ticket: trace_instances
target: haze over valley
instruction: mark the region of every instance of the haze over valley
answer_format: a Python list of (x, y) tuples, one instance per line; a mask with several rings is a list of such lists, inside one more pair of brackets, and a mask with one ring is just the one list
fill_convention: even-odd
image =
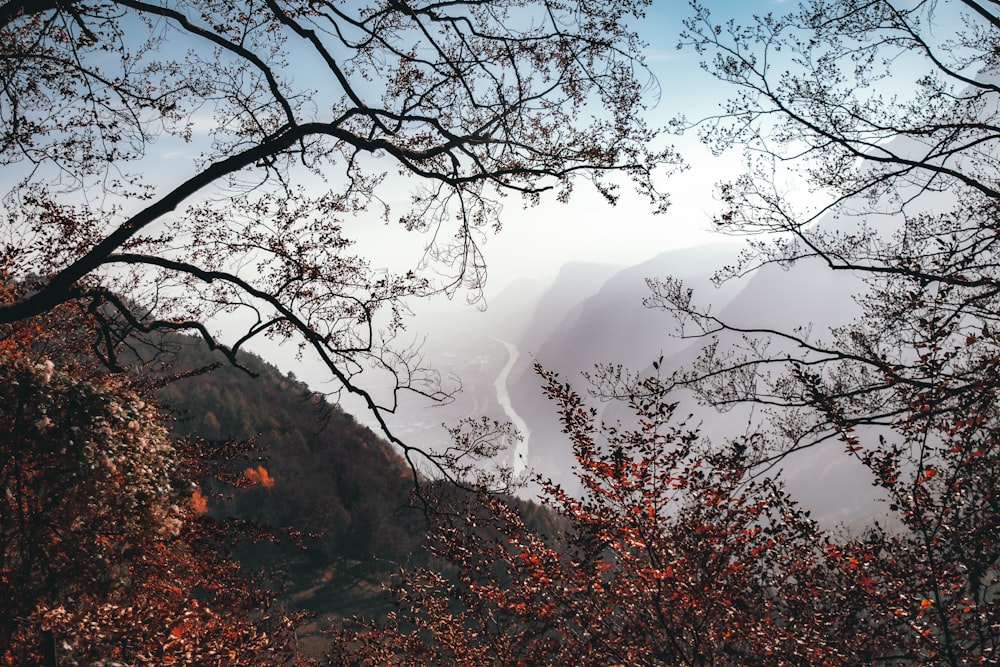
[[(667, 251), (633, 267), (577, 261), (563, 265), (551, 280), (529, 279), (513, 281), (482, 310), (453, 301), (417, 312), (412, 329), (426, 332), (425, 361), (444, 375), (461, 379), (462, 388), (453, 401), (442, 405), (412, 401), (394, 416), (390, 426), (407, 443), (439, 449), (448, 444), (445, 426), (471, 416), (510, 421), (523, 433), (525, 443), (498, 456), (498, 462), (520, 472), (542, 475), (578, 492), (571, 447), (561, 428), (554, 405), (542, 394), (541, 381), (533, 369), (535, 362), (559, 374), (581, 394), (593, 389), (582, 373), (594, 374), (597, 366), (614, 365), (635, 373), (665, 375), (693, 363), (706, 341), (679, 337), (671, 315), (643, 303), (652, 294), (646, 280), (673, 276), (695, 291), (695, 301), (707, 305), (729, 322), (787, 330), (811, 324), (814, 337), (854, 317), (857, 309), (852, 297), (861, 285), (848, 275), (831, 272), (813, 262), (800, 262), (788, 270), (768, 265), (747, 278), (715, 284), (712, 279), (718, 270), (736, 260), (741, 244), (721, 243)], [(833, 441), (787, 458), (784, 478), (795, 495), (826, 525), (859, 523), (878, 512), (867, 475)], [(677, 416), (690, 414), (706, 436), (720, 442), (761, 424), (760, 414), (743, 405), (724, 412), (702, 404), (688, 392), (678, 388), (673, 398), (682, 403)], [(629, 419), (621, 405), (593, 400), (607, 420)], [(530, 483), (519, 493), (530, 498), (537, 487)], [(356, 418), (378, 430), (362, 410)], [(650, 364), (663, 356), (658, 372)]]

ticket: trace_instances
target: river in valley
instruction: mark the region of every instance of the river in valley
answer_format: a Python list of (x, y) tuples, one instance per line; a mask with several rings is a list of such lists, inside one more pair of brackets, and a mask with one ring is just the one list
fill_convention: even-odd
[(494, 383), (498, 403), (521, 434), (522, 440), (518, 442), (513, 453), (511, 466), (515, 475), (519, 475), (527, 468), (528, 460), (528, 445), (530, 434), (527, 424), (515, 410), (512, 405), (508, 391), (507, 384), (508, 378), (520, 355), (519, 351), (515, 345), (495, 337), (493, 338), (505, 346), (508, 354), (508, 360), (498, 375)]

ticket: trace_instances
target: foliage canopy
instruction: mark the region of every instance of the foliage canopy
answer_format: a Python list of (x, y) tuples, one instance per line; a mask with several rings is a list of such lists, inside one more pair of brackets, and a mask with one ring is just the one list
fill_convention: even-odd
[[(259, 335), (292, 339), (327, 366), (341, 389), (358, 394), (377, 415), (393, 410), (402, 389), (444, 400), (448, 396), (414, 350), (394, 344), (409, 297), (479, 286), (485, 275), (478, 237), (498, 223), (502, 197), (514, 193), (533, 203), (547, 190), (564, 200), (581, 177), (614, 201), (621, 173), (659, 208), (667, 202), (654, 183), (656, 172), (677, 162), (672, 150), (650, 148), (659, 131), (643, 122), (645, 74), (640, 43), (627, 24), (642, 14), (646, 2), (360, 2), (272, 0), (221, 3), (207, 0), (172, 3), (9, 0), (0, 6), (0, 160), (12, 178), (4, 202), (1, 270), (7, 279), (29, 282), (30, 289), (0, 306), (0, 323), (35, 317), (63, 302), (82, 302), (115, 334), (101, 344), (110, 363), (121, 331), (186, 330), (231, 353)], [(368, 227), (389, 223), (428, 233), (422, 268), (390, 272), (355, 242)], [(389, 390), (375, 392), (357, 377), (375, 367)], [(219, 317), (243, 329), (217, 337)]]
[(54, 368), (52, 361), (35, 362), (3, 356), (0, 362), (2, 397), (0, 404), (0, 541), (0, 662), (11, 665), (26, 664), (50, 665), (113, 660), (121, 664), (190, 664), (281, 665), (296, 654), (293, 618), (269, 608), (266, 594), (254, 586), (224, 548), (233, 528), (204, 516), (206, 499), (197, 485), (212, 467), (192, 443), (169, 438), (163, 417), (133, 389), (115, 378), (81, 380)]

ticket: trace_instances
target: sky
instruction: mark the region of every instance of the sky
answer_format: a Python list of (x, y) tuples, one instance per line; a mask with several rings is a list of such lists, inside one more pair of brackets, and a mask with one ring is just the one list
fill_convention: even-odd
[[(502, 231), (486, 233), (482, 246), (488, 274), (483, 301), (467, 306), (462, 292), (455, 295), (451, 302), (415, 303), (416, 312), (430, 314), (417, 320), (408, 333), (418, 338), (427, 334), (433, 343), (438, 328), (447, 329), (484, 315), (478, 313), (517, 281), (528, 279), (543, 283), (555, 277), (562, 265), (574, 261), (604, 263), (625, 266), (638, 264), (669, 250), (735, 239), (712, 231), (712, 215), (718, 205), (712, 194), (717, 181), (737, 176), (743, 169), (742, 154), (735, 152), (714, 157), (693, 131), (668, 140), (678, 148), (689, 169), (666, 177), (659, 184), (671, 196), (671, 206), (665, 214), (655, 215), (651, 204), (623, 187), (621, 201), (614, 207), (582, 182), (565, 205), (545, 197), (536, 207), (524, 208), (516, 197), (509, 197), (501, 215)], [(657, 0), (637, 29), (649, 46), (644, 57), (658, 84), (658, 100), (651, 98), (649, 124), (660, 125), (681, 114), (691, 121), (717, 113), (733, 90), (701, 69), (697, 53), (676, 49), (684, 18), (689, 12), (688, 3)], [(711, 2), (714, 16), (749, 21), (753, 15), (789, 9), (772, 0), (734, 1)], [(399, 229), (391, 228), (373, 229), (365, 240), (376, 247), (394, 243), (416, 263), (422, 253), (419, 239), (401, 239)], [(299, 373), (308, 379), (309, 369), (303, 368)], [(438, 324), (424, 329), (429, 321)]]
[[(671, 194), (672, 206), (665, 215), (652, 215), (652, 206), (623, 186), (621, 203), (613, 207), (582, 181), (568, 204), (557, 204), (552, 197), (543, 197), (541, 205), (525, 209), (517, 197), (507, 197), (501, 220), (503, 227), (499, 235), (487, 231), (482, 240), (489, 277), (484, 292), (489, 299), (520, 278), (542, 279), (553, 276), (563, 264), (574, 260), (624, 265), (637, 264), (665, 250), (711, 242), (720, 238), (711, 232), (714, 183), (723, 176), (735, 176), (741, 169), (741, 158), (735, 153), (716, 158), (699, 141), (694, 132), (666, 139), (677, 147), (690, 169), (661, 180), (660, 187)], [(699, 56), (689, 49), (680, 51), (676, 48), (684, 17), (691, 11), (685, 2), (656, 0), (636, 29), (649, 45), (644, 55), (659, 86), (650, 91), (649, 125), (662, 125), (681, 113), (691, 120), (714, 113), (732, 90), (716, 81), (698, 66)], [(404, 270), (420, 262), (427, 239), (406, 234), (396, 226), (374, 222), (361, 231), (360, 247), (376, 268)], [(186, 165), (202, 150), (197, 139), (191, 143), (162, 138), (156, 147), (157, 161), (150, 168), (163, 170), (163, 182), (175, 181), (179, 172), (170, 165)], [(749, 20), (752, 14), (785, 9), (773, 0), (736, 1), (724, 0), (711, 2), (714, 16)], [(295, 77), (309, 77), (310, 66), (296, 63)]]
[[(650, 206), (635, 196), (624, 196), (618, 206), (612, 207), (581, 185), (568, 205), (545, 202), (535, 209), (521, 210), (515, 203), (503, 212), (503, 233), (488, 238), (484, 248), (489, 274), (486, 296), (496, 295), (517, 278), (543, 278), (553, 275), (561, 265), (573, 260), (634, 265), (668, 250), (736, 239), (713, 232), (712, 215), (719, 208), (714, 196), (716, 183), (737, 177), (744, 169), (743, 155), (735, 150), (714, 157), (693, 132), (671, 138), (689, 169), (661, 180), (662, 189), (671, 194), (672, 205), (665, 215), (652, 215)], [(701, 57), (690, 48), (677, 49), (683, 19), (691, 14), (688, 3), (656, 0), (636, 29), (648, 44), (645, 55), (649, 68), (659, 83), (659, 101), (648, 110), (650, 125), (662, 124), (679, 114), (692, 121), (719, 113), (726, 100), (738, 92), (733, 86), (718, 81), (700, 66)], [(790, 0), (704, 0), (717, 23), (732, 19), (741, 24), (750, 24), (755, 16), (793, 12), (798, 4)], [(920, 62), (910, 78), (904, 75), (905, 63), (898, 61), (893, 63), (895, 77), (882, 83), (880, 93), (912, 94), (911, 82), (925, 71)], [(813, 207), (819, 201), (816, 194), (792, 180), (787, 195)], [(939, 20), (953, 20), (953, 11), (935, 17)], [(938, 37), (949, 35), (947, 30), (940, 30)]]
[[(569, 204), (558, 204), (549, 196), (537, 207), (525, 209), (517, 197), (507, 197), (500, 234), (485, 233), (483, 247), (488, 269), (487, 297), (497, 294), (518, 278), (545, 278), (554, 275), (563, 264), (575, 260), (629, 265), (641, 262), (665, 250), (710, 242), (719, 238), (710, 232), (714, 184), (720, 177), (737, 175), (742, 165), (738, 153), (714, 158), (693, 133), (670, 138), (691, 168), (662, 180), (660, 187), (671, 194), (672, 206), (665, 215), (652, 215), (652, 206), (624, 188), (621, 202), (613, 208), (583, 182), (578, 185)], [(655, 0), (644, 19), (634, 27), (649, 45), (644, 55), (659, 87), (650, 93), (649, 125), (665, 124), (680, 113), (691, 119), (714, 113), (732, 90), (714, 80), (698, 66), (699, 56), (689, 49), (678, 51), (677, 45), (682, 19), (691, 12), (686, 2)], [(393, 226), (388, 229), (376, 222), (363, 230), (362, 248), (369, 248), (374, 267), (398, 270), (418, 264), (428, 239), (414, 238)], [(189, 144), (164, 136), (153, 149), (153, 159), (142, 165), (147, 174), (159, 172), (162, 184), (176, 183), (179, 176), (189, 173), (191, 160), (201, 152), (203, 146), (195, 126), (195, 140)], [(715, 16), (750, 20), (751, 15), (787, 9), (774, 0), (708, 0)], [(294, 76), (308, 78), (309, 65), (296, 62)], [(18, 176), (11, 171), (3, 181)]]
[[(653, 215), (651, 205), (624, 189), (618, 206), (611, 206), (582, 183), (566, 205), (545, 201), (536, 208), (524, 209), (514, 200), (503, 210), (501, 234), (487, 236), (483, 249), (488, 267), (487, 298), (497, 294), (518, 278), (544, 279), (555, 274), (560, 266), (571, 261), (600, 262), (623, 265), (637, 264), (667, 250), (732, 239), (712, 231), (712, 212), (718, 207), (713, 195), (716, 181), (738, 175), (742, 168), (742, 157), (735, 152), (716, 157), (698, 139), (695, 132), (669, 138), (690, 168), (661, 180), (662, 189), (671, 195), (671, 207), (665, 215)], [(689, 49), (677, 50), (682, 18), (690, 12), (686, 3), (656, 1), (637, 29), (649, 46), (644, 56), (659, 85), (659, 100), (651, 99), (650, 125), (663, 124), (680, 113), (690, 120), (716, 113), (733, 89), (715, 80), (699, 66), (699, 56)], [(737, 1), (726, 0), (708, 3), (713, 7), (713, 16), (749, 20), (753, 15), (788, 9), (784, 2), (771, 0)]]
[[(501, 218), (503, 227), (499, 234), (488, 233), (482, 246), (488, 268), (487, 301), (517, 279), (553, 277), (562, 265), (573, 260), (624, 265), (637, 264), (667, 250), (721, 240), (711, 232), (711, 216), (716, 207), (712, 192), (717, 179), (738, 175), (743, 163), (738, 152), (714, 158), (692, 132), (672, 139), (691, 168), (667, 178), (659, 185), (672, 196), (672, 206), (665, 215), (655, 216), (649, 203), (626, 193), (617, 207), (610, 206), (596, 193), (581, 183), (568, 204), (558, 204), (546, 197), (539, 206), (525, 210), (516, 197), (509, 197)], [(645, 54), (651, 71), (658, 81), (658, 99), (651, 98), (650, 125), (664, 124), (681, 113), (692, 120), (713, 113), (732, 91), (699, 68), (699, 56), (689, 49), (676, 50), (682, 18), (690, 12), (686, 2), (655, 0), (645, 19), (634, 27), (649, 45)], [(400, 260), (412, 267), (419, 261), (426, 238), (405, 238), (405, 231), (376, 224), (362, 230), (366, 246), (388, 250), (387, 262)], [(166, 188), (188, 173), (188, 161), (201, 150), (198, 136), (190, 145), (165, 138), (156, 145), (147, 167), (160, 171)], [(789, 6), (773, 0), (707, 0), (716, 17), (748, 21), (753, 14), (785, 10)], [(377, 269), (382, 258), (372, 255), (373, 264)]]
[[(581, 183), (568, 205), (557, 204), (549, 196), (538, 207), (524, 209), (516, 197), (509, 197), (502, 215), (502, 233), (485, 235), (483, 247), (489, 274), (486, 295), (495, 295), (520, 277), (543, 278), (553, 275), (563, 263), (575, 260), (626, 265), (638, 263), (669, 249), (681, 248), (720, 240), (711, 230), (712, 212), (718, 207), (712, 196), (716, 181), (737, 175), (742, 167), (741, 156), (735, 152), (714, 158), (693, 132), (670, 138), (691, 168), (662, 180), (660, 187), (671, 194), (672, 206), (665, 215), (654, 216), (648, 203), (626, 192), (618, 206), (610, 207), (599, 195)], [(645, 54), (649, 68), (658, 82), (658, 99), (650, 98), (649, 124), (662, 125), (680, 113), (693, 120), (715, 112), (733, 90), (699, 68), (700, 57), (691, 49), (677, 50), (682, 19), (691, 12), (686, 2), (655, 0), (635, 28), (648, 44)], [(406, 237), (397, 229), (383, 229), (376, 223), (363, 231), (369, 248), (389, 249), (398, 256), (383, 261), (413, 265), (419, 262), (426, 239)], [(189, 160), (200, 152), (197, 138), (190, 145), (166, 138), (158, 142), (150, 169), (162, 169), (164, 183), (176, 182), (179, 173), (187, 173)], [(718, 20), (732, 17), (741, 22), (751, 21), (753, 14), (788, 11), (795, 3), (778, 0), (705, 0)], [(308, 76), (309, 66), (298, 64), (296, 76)], [(376, 269), (383, 259), (373, 256)], [(184, 164), (182, 171), (171, 167)]]

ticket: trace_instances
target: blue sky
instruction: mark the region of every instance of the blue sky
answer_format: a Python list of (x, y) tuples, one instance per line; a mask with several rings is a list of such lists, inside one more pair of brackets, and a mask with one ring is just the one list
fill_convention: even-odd
[[(519, 276), (539, 277), (553, 273), (562, 264), (573, 259), (624, 264), (635, 264), (670, 249), (736, 239), (711, 232), (712, 213), (718, 208), (713, 196), (715, 183), (733, 178), (743, 170), (743, 156), (737, 150), (715, 157), (701, 144), (693, 131), (671, 139), (690, 167), (686, 172), (663, 179), (661, 188), (670, 193), (673, 205), (665, 215), (653, 216), (648, 205), (634, 197), (627, 197), (614, 209), (580, 187), (570, 204), (561, 207), (546, 203), (534, 210), (522, 211), (514, 205), (505, 211), (503, 234), (488, 239), (485, 248), (491, 281), (486, 294), (494, 294)], [(692, 121), (718, 112), (728, 97), (738, 93), (735, 88), (719, 82), (700, 67), (701, 57), (690, 48), (677, 50), (683, 19), (692, 13), (688, 3), (656, 0), (637, 30), (649, 45), (646, 55), (648, 65), (659, 82), (660, 100), (650, 111), (650, 124), (664, 122), (680, 113)], [(755, 15), (793, 13), (798, 3), (792, 0), (703, 0), (717, 23), (733, 19), (739, 24), (749, 24)], [(922, 61), (908, 63), (917, 66), (907, 74), (904, 60), (894, 61), (894, 78), (880, 83), (879, 93), (910, 94), (913, 80), (924, 72)], [(813, 204), (818, 196), (793, 179), (789, 195), (804, 204)], [(937, 21), (957, 21), (953, 7), (948, 6), (935, 16)], [(943, 29), (931, 32), (943, 40), (950, 32)]]
[[(565, 262), (577, 260), (627, 264), (635, 264), (666, 250), (728, 239), (711, 232), (711, 217), (714, 209), (713, 188), (717, 180), (740, 173), (741, 157), (736, 153), (714, 158), (692, 133), (670, 138), (691, 168), (683, 173), (664, 178), (661, 185), (671, 195), (672, 205), (666, 215), (654, 216), (648, 203), (626, 193), (619, 205), (612, 208), (582, 184), (566, 206), (545, 202), (537, 208), (524, 210), (515, 201), (505, 209), (503, 233), (488, 238), (484, 248), (489, 268), (488, 294), (495, 294), (518, 277), (540, 277), (552, 274)], [(692, 120), (716, 112), (730, 90), (699, 68), (699, 56), (691, 50), (677, 50), (682, 19), (691, 11), (685, 2), (656, 2), (637, 29), (649, 45), (646, 55), (648, 65), (659, 82), (659, 103), (649, 111), (652, 124), (663, 123), (680, 113)], [(749, 20), (752, 15), (787, 9), (774, 2), (726, 2), (711, 2), (714, 16)]]

